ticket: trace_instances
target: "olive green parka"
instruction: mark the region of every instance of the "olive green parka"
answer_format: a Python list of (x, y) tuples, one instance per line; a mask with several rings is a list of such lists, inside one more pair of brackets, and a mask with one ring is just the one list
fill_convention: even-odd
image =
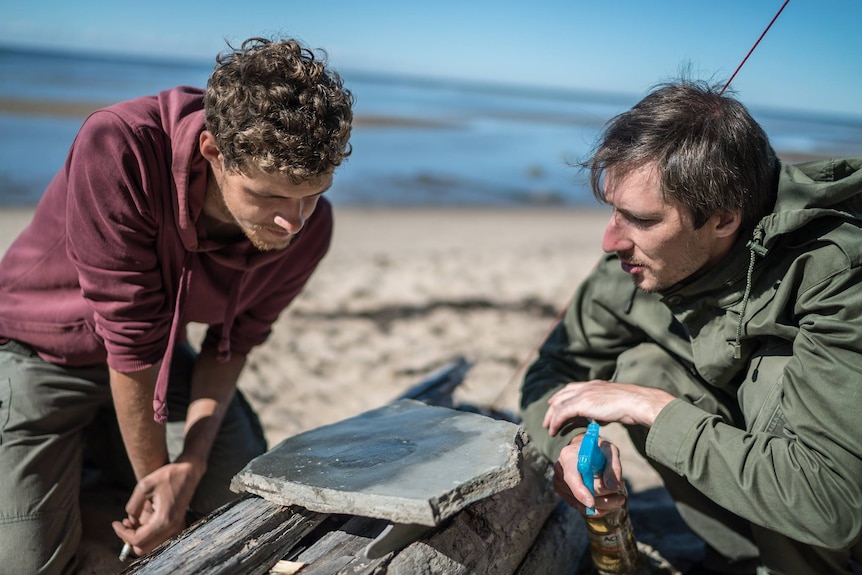
[(601, 379), (677, 390), (671, 374), (658, 376), (651, 362), (630, 359), (621, 371), (622, 358), (636, 350), (654, 348), (671, 358), (681, 373), (720, 399), (727, 409), (718, 414), (695, 394), (683, 392), (660, 412), (646, 439), (646, 456), (676, 472), (712, 500), (747, 520), (805, 543), (836, 549), (849, 547), (862, 531), (862, 229), (862, 158), (782, 165), (774, 211), (760, 220), (751, 237), (741, 238), (721, 264), (660, 294), (638, 291), (615, 255), (606, 255), (576, 292), (564, 318), (546, 340), (524, 379), (521, 405), (524, 425), (534, 444), (552, 460), (580, 429), (576, 427), (551, 438), (541, 424), (549, 396), (569, 382)]

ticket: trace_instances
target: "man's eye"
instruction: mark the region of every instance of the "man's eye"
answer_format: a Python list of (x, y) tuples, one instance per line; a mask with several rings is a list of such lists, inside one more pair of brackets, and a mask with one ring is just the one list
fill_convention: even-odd
[(278, 197), (271, 194), (264, 192), (260, 192), (251, 191), (247, 192), (253, 197), (258, 199), (265, 200), (271, 199), (276, 197)]
[(640, 226), (646, 226), (652, 224), (654, 220), (646, 218), (642, 218), (630, 215), (626, 218), (634, 224)]

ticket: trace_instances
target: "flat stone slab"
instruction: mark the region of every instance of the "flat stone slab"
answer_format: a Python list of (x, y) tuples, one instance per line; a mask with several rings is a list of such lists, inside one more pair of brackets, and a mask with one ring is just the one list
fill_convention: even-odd
[(380, 408), (288, 438), (266, 453), (252, 460), (232, 481), (231, 489), (236, 492), (251, 492), (280, 505), (298, 505), (317, 512), (358, 515), (390, 520), (394, 523), (434, 526), (474, 502), (517, 485), (521, 480), (521, 461), (525, 435), (519, 426), (482, 415), (429, 405), (413, 400), (400, 400)]

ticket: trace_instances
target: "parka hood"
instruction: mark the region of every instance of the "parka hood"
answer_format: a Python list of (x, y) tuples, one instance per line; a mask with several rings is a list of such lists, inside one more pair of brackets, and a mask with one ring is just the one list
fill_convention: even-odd
[(862, 213), (862, 158), (820, 160), (795, 165), (781, 164), (775, 205), (772, 212), (761, 219), (748, 237), (740, 237), (716, 275), (716, 270), (710, 270), (674, 286), (662, 293), (666, 296), (683, 290), (688, 296), (710, 291), (723, 285), (732, 285), (744, 277), (752, 257), (765, 257), (770, 249), (784, 236), (801, 230), (813, 222), (829, 218), (835, 219), (836, 224), (842, 220), (858, 219)]
[(796, 165), (783, 164), (780, 171), (776, 201), (772, 214), (763, 218), (754, 229), (753, 236), (747, 244), (749, 251), (749, 261), (741, 311), (739, 315), (736, 337), (733, 344), (735, 360), (741, 359), (741, 342), (747, 307), (751, 293), (753, 278), (758, 258), (766, 259), (771, 248), (777, 244), (782, 237), (794, 233), (814, 224), (818, 228), (826, 228), (821, 223), (831, 219), (834, 223), (829, 227), (835, 227), (845, 220), (858, 220), (862, 206), (862, 158), (820, 160)]
[(839, 226), (842, 222), (859, 220), (862, 209), (862, 158), (820, 160), (794, 165), (783, 163), (780, 168), (775, 205), (771, 213), (761, 219), (749, 237), (740, 237), (720, 267), (714, 270), (709, 270), (670, 288), (661, 294), (668, 303), (678, 294), (690, 298), (738, 284), (739, 288), (731, 297), (739, 296), (743, 302), (733, 343), (735, 359), (741, 359), (741, 339), (755, 272), (761, 261), (769, 260), (770, 252), (784, 238), (810, 228), (812, 234), (821, 233), (825, 230)]
[(783, 235), (801, 229), (813, 221), (823, 218), (857, 219), (862, 211), (862, 158), (820, 160), (795, 165), (783, 164), (781, 168), (776, 203), (772, 213), (762, 219), (755, 230), (755, 239), (760, 235), (762, 246), (768, 249)]

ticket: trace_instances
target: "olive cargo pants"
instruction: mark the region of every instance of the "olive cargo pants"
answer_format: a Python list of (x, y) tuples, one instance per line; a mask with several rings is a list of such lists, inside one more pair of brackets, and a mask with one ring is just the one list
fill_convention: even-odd
[[(82, 534), (79, 497), (86, 438), (98, 440), (96, 445), (90, 441), (86, 449), (112, 478), (129, 480), (129, 496), (135, 481), (115, 421), (106, 365), (71, 368), (46, 363), (26, 346), (14, 341), (0, 344), (0, 573), (27, 575), (33, 573), (70, 573), (75, 571), (77, 548)], [(230, 479), (251, 459), (265, 451), (266, 443), (257, 417), (238, 391), (229, 409), (209, 458), (207, 471), (195, 494), (191, 507), (193, 514), (204, 515), (237, 496), (228, 489)], [(181, 346), (175, 350), (168, 396), (169, 420), (167, 424), (168, 449), (172, 460), (182, 451), (185, 412), (189, 401), (189, 383), (195, 354), (189, 346)], [(100, 421), (109, 423), (93, 429)]]

